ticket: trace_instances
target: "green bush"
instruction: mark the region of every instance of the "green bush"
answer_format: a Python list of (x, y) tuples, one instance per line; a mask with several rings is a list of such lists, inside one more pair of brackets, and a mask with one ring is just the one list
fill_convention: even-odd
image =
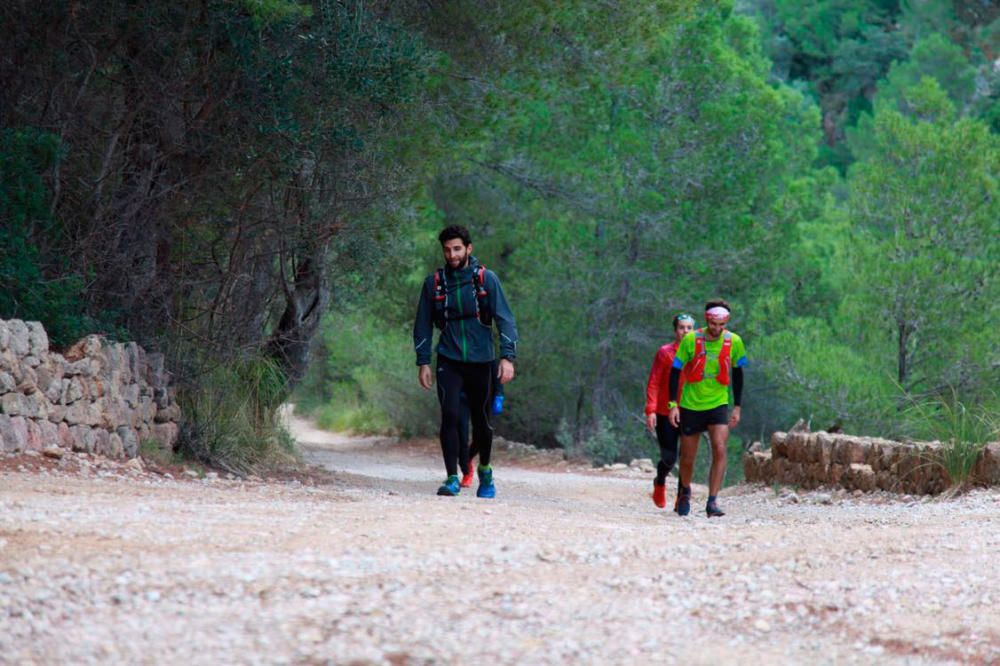
[(939, 464), (946, 472), (955, 492), (960, 490), (967, 484), (971, 471), (987, 443), (1000, 436), (1000, 426), (994, 413), (985, 405), (968, 407), (953, 388), (948, 395), (913, 401), (904, 413), (906, 427), (916, 438), (941, 441), (942, 445), (939, 455), (932, 459), (932, 464)]
[(364, 434), (393, 433), (404, 436), (433, 434), (437, 430), (438, 408), (436, 394), (425, 391), (418, 386), (409, 332), (377, 321), (362, 310), (330, 313), (323, 324), (321, 353), (311, 366), (309, 375), (296, 392), (295, 400), (303, 412), (313, 415), (322, 427)]
[(42, 176), (59, 159), (59, 140), (55, 135), (29, 128), (17, 129), (0, 129), (0, 260), (0, 318), (32, 320), (43, 322), (52, 343), (57, 346), (67, 345), (97, 330), (115, 337), (125, 337), (104, 321), (97, 321), (87, 315), (84, 305), (85, 278), (71, 272), (65, 259), (59, 255), (59, 247), (66, 242), (61, 229), (52, 219), (49, 211), (50, 195)]
[(182, 453), (207, 464), (243, 474), (296, 460), (295, 442), (279, 421), (277, 411), (285, 396), (286, 381), (278, 364), (271, 359), (256, 357), (218, 366), (201, 375), (195, 383), (179, 392), (178, 401), (186, 418), (180, 448)]

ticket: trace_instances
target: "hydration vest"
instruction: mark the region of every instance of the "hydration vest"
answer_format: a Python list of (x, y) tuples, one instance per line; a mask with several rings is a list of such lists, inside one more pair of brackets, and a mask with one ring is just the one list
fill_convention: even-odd
[[(485, 326), (491, 326), (492, 318), (488, 304), (488, 293), (485, 286), (486, 267), (479, 264), (474, 271), (471, 282), (475, 291), (475, 311), (463, 312), (457, 315), (453, 313), (449, 314), (446, 308), (449, 286), (445, 269), (441, 267), (434, 272), (434, 323), (438, 329), (443, 330), (449, 321), (467, 319), (475, 317)], [(452, 293), (456, 295), (460, 294), (462, 288), (471, 283), (467, 281), (454, 285)]]
[[(695, 349), (693, 358), (686, 364), (684, 370), (686, 382), (698, 382), (703, 380), (707, 360), (706, 345), (704, 329), (700, 328), (695, 331)], [(715, 379), (720, 385), (729, 385), (730, 381), (732, 334), (728, 331), (723, 331), (723, 343), (718, 357), (719, 369)]]

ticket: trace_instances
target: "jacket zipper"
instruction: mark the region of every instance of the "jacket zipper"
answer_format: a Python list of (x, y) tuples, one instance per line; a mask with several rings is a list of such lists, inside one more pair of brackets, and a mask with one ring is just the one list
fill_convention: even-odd
[(467, 343), (465, 331), (464, 318), (464, 310), (461, 297), (462, 287), (461, 279), (460, 278), (456, 280), (456, 291), (459, 313), (462, 318), (460, 318), (460, 328), (462, 340), (462, 358), (463, 362), (467, 362)]

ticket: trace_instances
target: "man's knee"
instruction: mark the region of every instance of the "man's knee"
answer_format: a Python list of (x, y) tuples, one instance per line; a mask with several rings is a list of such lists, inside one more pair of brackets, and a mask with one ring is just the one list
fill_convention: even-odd
[(713, 459), (718, 460), (726, 460), (727, 456), (727, 449), (726, 442), (713, 442), (712, 447), (712, 453)]
[(451, 426), (455, 426), (459, 423), (460, 417), (460, 409), (456, 408), (442, 407), (441, 414), (442, 425)]

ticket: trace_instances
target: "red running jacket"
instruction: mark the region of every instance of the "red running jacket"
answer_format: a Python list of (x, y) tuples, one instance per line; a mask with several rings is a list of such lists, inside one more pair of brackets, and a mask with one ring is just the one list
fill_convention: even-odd
[[(654, 413), (665, 416), (669, 414), (669, 377), (678, 345), (675, 341), (661, 347), (655, 356), (646, 387), (646, 395), (645, 416)], [(679, 395), (683, 390), (684, 376), (682, 372), (679, 387)], [(680, 395), (675, 397), (679, 401)]]

